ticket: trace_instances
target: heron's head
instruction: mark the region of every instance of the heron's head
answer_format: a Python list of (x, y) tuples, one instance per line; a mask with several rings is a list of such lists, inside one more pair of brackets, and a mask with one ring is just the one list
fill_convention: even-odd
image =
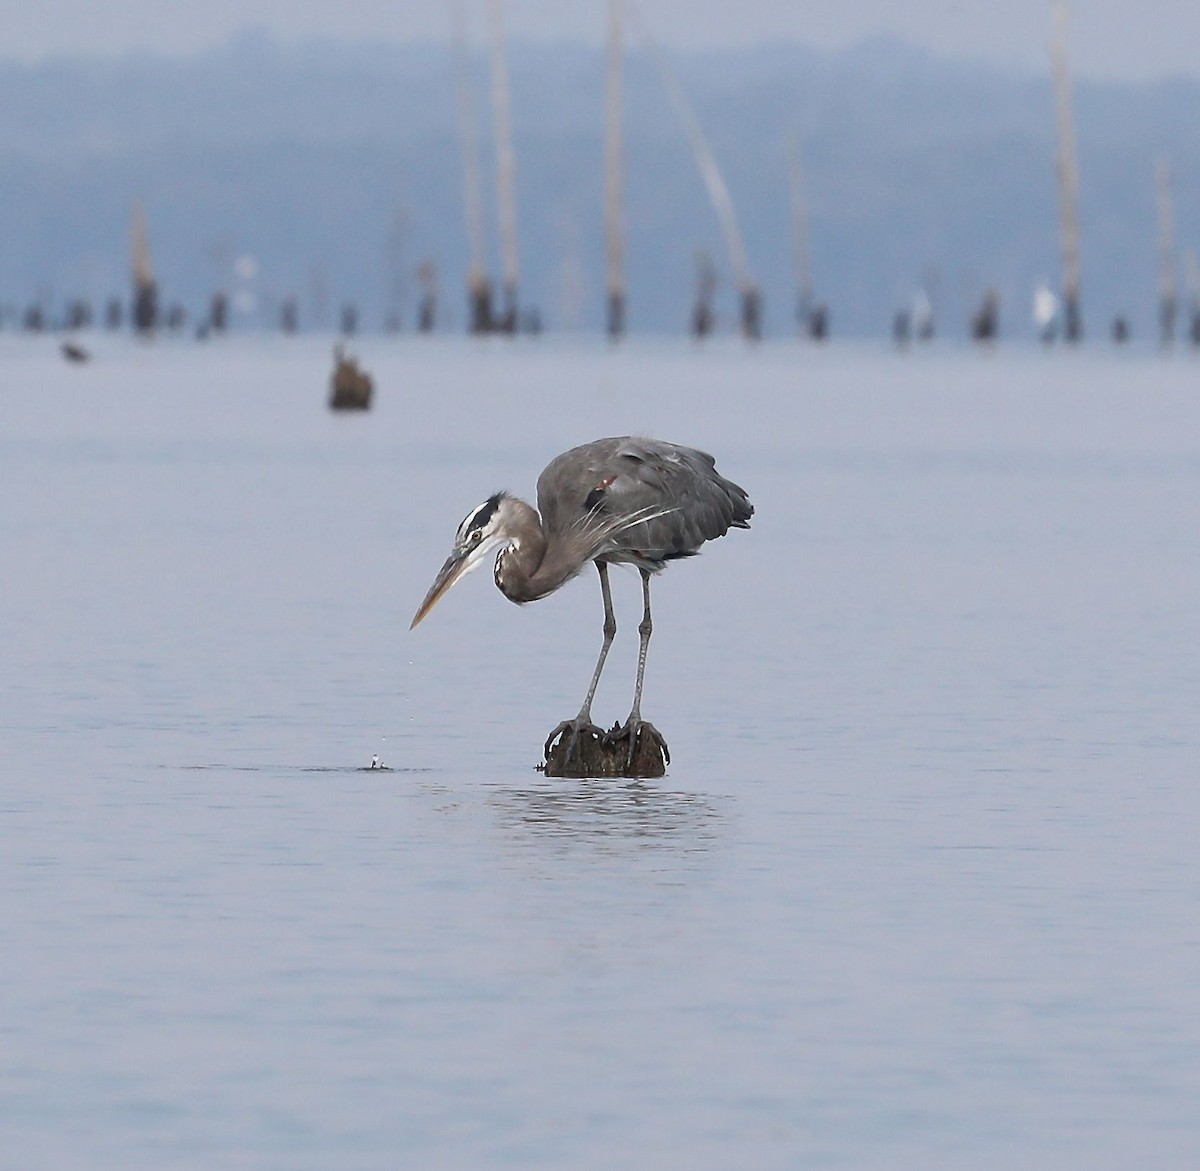
[(415, 628), (443, 595), (460, 579), (483, 563), (489, 553), (498, 547), (512, 543), (513, 499), (504, 493), (497, 493), (472, 510), (461, 523), (457, 531), (451, 553), (441, 568), (412, 621), (410, 629)]

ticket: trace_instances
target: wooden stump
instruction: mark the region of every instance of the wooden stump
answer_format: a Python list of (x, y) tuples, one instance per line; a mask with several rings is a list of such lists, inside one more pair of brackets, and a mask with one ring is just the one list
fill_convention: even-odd
[(566, 728), (549, 746), (544, 763), (538, 767), (549, 777), (578, 779), (593, 778), (655, 778), (664, 776), (671, 756), (666, 744), (650, 725), (644, 725), (639, 731), (633, 754), (630, 760), (628, 734), (621, 734), (620, 725), (615, 725), (610, 733), (605, 734), (596, 729), (584, 729), (578, 735), (573, 753), (567, 754), (572, 731)]
[(332, 410), (366, 410), (370, 409), (373, 390), (373, 381), (370, 375), (360, 369), (355, 359), (346, 356), (340, 345), (335, 348), (335, 367), (331, 382), (331, 394), (329, 405)]

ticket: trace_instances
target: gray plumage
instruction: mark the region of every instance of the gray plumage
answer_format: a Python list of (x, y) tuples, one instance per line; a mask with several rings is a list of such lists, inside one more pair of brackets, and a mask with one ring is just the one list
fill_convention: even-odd
[(704, 452), (649, 438), (623, 437), (598, 440), (570, 450), (552, 461), (539, 477), (537, 488), (538, 505), (546, 534), (570, 538), (578, 531), (596, 535), (598, 548), (588, 560), (630, 561), (655, 573), (669, 560), (696, 554), (703, 543), (723, 535), (732, 527), (746, 528), (754, 510), (742, 488), (716, 473), (714, 457)]
[(552, 460), (539, 477), (537, 487), (538, 510), (508, 493), (497, 493), (471, 511), (458, 528), (453, 549), (413, 619), (414, 628), (455, 581), (480, 564), (492, 549), (498, 549), (494, 571), (495, 583), (509, 599), (520, 604), (544, 597), (578, 574), (590, 562), (598, 566), (605, 609), (604, 642), (587, 696), (577, 718), (561, 725), (551, 737), (570, 727), (572, 747), (583, 729), (600, 734), (590, 723), (590, 708), (603, 665), (616, 630), (607, 572), (609, 563), (633, 563), (642, 575), (644, 604), (637, 682), (630, 717), (620, 734), (629, 738), (631, 760), (639, 734), (657, 732), (639, 717), (645, 657), (651, 630), (649, 579), (670, 561), (697, 553), (704, 542), (724, 535), (731, 528), (746, 528), (754, 510), (743, 488), (717, 474), (712, 455), (659, 440), (629, 436), (603, 439), (574, 448)]

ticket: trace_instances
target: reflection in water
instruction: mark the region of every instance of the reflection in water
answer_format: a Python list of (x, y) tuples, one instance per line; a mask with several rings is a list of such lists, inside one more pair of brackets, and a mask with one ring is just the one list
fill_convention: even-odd
[(721, 834), (724, 816), (709, 797), (693, 793), (665, 791), (643, 781), (593, 779), (571, 782), (570, 787), (531, 787), (498, 790), (491, 801), (500, 812), (502, 827), (561, 840), (644, 844), (688, 851), (710, 850)]

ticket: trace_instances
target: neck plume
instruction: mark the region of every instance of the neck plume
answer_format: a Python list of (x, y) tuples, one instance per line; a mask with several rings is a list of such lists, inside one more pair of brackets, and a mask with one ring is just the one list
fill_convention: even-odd
[(534, 508), (522, 500), (505, 497), (505, 532), (510, 543), (498, 555), (495, 566), (495, 583), (508, 599), (519, 604), (540, 599), (555, 590), (578, 573), (582, 566), (560, 556), (561, 550), (551, 547), (542, 525), (540, 516)]

